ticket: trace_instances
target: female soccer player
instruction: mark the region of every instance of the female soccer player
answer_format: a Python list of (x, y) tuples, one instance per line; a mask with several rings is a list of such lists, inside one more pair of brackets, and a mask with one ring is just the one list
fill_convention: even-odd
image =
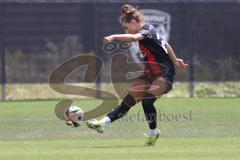
[(160, 134), (160, 130), (156, 128), (157, 123), (156, 114), (156, 110), (154, 106), (154, 102), (164, 94), (165, 94), (171, 90), (173, 83), (175, 72), (174, 64), (179, 67), (184, 69), (188, 67), (188, 64), (185, 64), (182, 59), (178, 59), (170, 45), (160, 37), (157, 33), (155, 29), (152, 25), (144, 23), (144, 17), (137, 9), (137, 8), (130, 5), (123, 5), (121, 10), (122, 14), (119, 19), (120, 23), (127, 33), (128, 34), (116, 34), (104, 37), (104, 43), (106, 44), (116, 40), (128, 42), (138, 41), (140, 50), (144, 57), (143, 60), (145, 66), (143, 72), (140, 77), (135, 80), (129, 92), (123, 100), (121, 104), (115, 108), (112, 112), (108, 113), (107, 116), (99, 120), (94, 119), (87, 122), (87, 126), (103, 134), (106, 126), (120, 118), (128, 112), (130, 108), (134, 106), (137, 102), (142, 101), (143, 109), (150, 129), (148, 139), (145, 144), (145, 146), (153, 146), (158, 138)]

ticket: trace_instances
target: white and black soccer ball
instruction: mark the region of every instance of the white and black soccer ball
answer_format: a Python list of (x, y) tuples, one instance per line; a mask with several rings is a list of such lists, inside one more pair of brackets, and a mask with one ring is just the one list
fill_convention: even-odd
[(71, 106), (65, 111), (64, 116), (64, 118), (67, 125), (73, 126), (75, 127), (79, 127), (83, 121), (84, 116), (84, 112), (83, 111), (80, 107), (75, 106)]

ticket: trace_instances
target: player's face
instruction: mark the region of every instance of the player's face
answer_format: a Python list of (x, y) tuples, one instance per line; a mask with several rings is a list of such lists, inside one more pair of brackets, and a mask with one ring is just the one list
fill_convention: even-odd
[(123, 22), (122, 25), (123, 29), (128, 33), (133, 34), (138, 32), (138, 22), (137, 24), (136, 20), (132, 20), (128, 23), (129, 22)]

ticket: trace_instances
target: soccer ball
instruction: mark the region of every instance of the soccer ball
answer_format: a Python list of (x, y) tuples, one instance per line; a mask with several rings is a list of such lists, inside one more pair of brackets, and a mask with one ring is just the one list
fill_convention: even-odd
[(84, 115), (84, 113), (82, 109), (76, 106), (71, 106), (65, 111), (64, 116), (64, 118), (67, 125), (77, 127), (79, 127), (83, 121)]

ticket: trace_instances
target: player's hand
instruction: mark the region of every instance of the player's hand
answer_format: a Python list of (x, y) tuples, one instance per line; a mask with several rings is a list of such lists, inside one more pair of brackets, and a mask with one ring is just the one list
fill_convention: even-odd
[(176, 65), (180, 68), (183, 68), (184, 69), (188, 67), (189, 65), (185, 63), (184, 62), (182, 59), (176, 59), (175, 64)]
[(106, 38), (105, 36), (103, 40), (104, 44), (107, 44), (113, 41), (114, 40), (113, 36), (107, 36)]

